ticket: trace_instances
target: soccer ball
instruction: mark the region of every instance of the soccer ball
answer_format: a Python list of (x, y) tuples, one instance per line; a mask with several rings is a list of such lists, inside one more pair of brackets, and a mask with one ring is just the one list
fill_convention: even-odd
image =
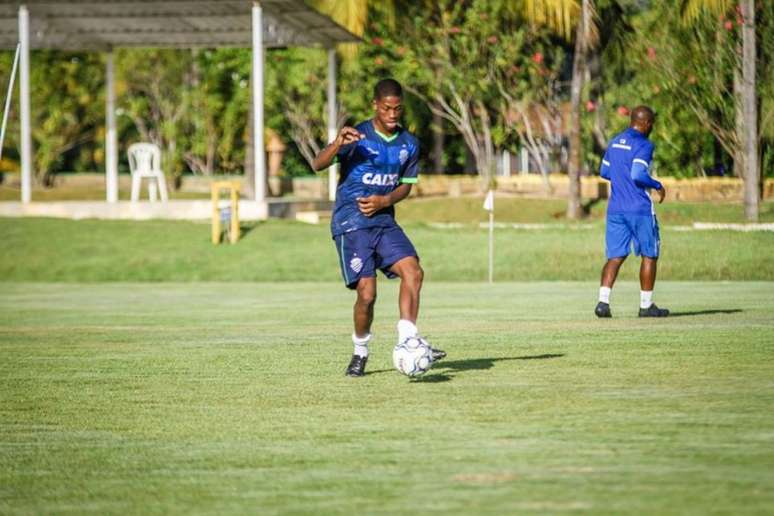
[(427, 372), (432, 367), (432, 350), (428, 342), (420, 337), (411, 337), (396, 345), (393, 351), (393, 364), (398, 371), (410, 377), (414, 377), (419, 376)]

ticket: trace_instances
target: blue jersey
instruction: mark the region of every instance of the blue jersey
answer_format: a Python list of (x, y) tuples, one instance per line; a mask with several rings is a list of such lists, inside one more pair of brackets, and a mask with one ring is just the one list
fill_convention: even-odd
[(624, 213), (650, 215), (654, 213), (653, 204), (648, 192), (650, 188), (661, 189), (661, 184), (650, 177), (649, 172), (653, 155), (654, 146), (644, 134), (635, 129), (630, 127), (612, 139), (603, 158), (600, 170), (600, 175), (611, 182), (611, 194), (607, 211), (610, 215)]
[(340, 148), (337, 158), (341, 166), (339, 183), (331, 223), (331, 230), (334, 237), (341, 234), (361, 229), (396, 226), (393, 206), (380, 210), (368, 218), (358, 208), (357, 198), (375, 195), (388, 195), (402, 183), (416, 183), (418, 175), (419, 144), (415, 137), (399, 126), (391, 136), (382, 135), (374, 127), (372, 121), (368, 120), (359, 124), (355, 127), (365, 138)]

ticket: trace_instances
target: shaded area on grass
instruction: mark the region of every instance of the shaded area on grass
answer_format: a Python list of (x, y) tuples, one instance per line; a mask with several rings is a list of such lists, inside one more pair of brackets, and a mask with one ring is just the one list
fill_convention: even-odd
[(682, 311), (670, 312), (669, 317), (694, 316), (708, 315), (723, 314), (731, 314), (740, 313), (744, 311), (740, 309), (713, 309), (711, 310)]
[[(564, 354), (539, 354), (526, 356), (510, 357), (484, 358), (476, 358), (464, 360), (454, 360), (448, 361), (444, 359), (433, 366), (426, 376), (418, 377), (414, 380), (423, 381), (448, 381), (452, 377), (442, 371), (459, 372), (473, 370), (486, 370), (492, 368), (496, 362), (501, 362), (517, 360), (543, 360), (564, 357)], [(393, 373), (394, 369), (381, 369), (376, 371), (366, 372), (366, 375), (370, 374)]]

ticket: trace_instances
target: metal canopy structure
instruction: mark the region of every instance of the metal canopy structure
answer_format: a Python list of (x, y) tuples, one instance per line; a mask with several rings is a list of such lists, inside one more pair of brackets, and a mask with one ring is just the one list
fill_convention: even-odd
[[(236, 0), (199, 1), (195, 0), (108, 0), (96, 1), (76, 0), (54, 1), (29, 0), (25, 2), (2, 0), (0, 4), (0, 48), (15, 48), (18, 41), (18, 9), (26, 5), (30, 16), (30, 44), (32, 49), (46, 49), (107, 51), (115, 47), (155, 47), (178, 48), (207, 47), (250, 47), (252, 43), (252, 1)], [(263, 0), (259, 2), (263, 17), (263, 43), (266, 48), (290, 46), (319, 46), (330, 47), (337, 43), (360, 41), (355, 36), (300, 0)]]
[(117, 202), (117, 146), (115, 129), (112, 50), (117, 47), (186, 48), (242, 47), (253, 49), (253, 72), (255, 191), (257, 202), (265, 199), (265, 167), (263, 145), (263, 49), (292, 46), (319, 46), (329, 50), (329, 66), (328, 115), (329, 134), (335, 134), (335, 44), (361, 41), (357, 37), (308, 5), (302, 0), (211, 0), (104, 0), (100, 1), (72, 0), (49, 1), (39, 0), (15, 1), (0, 0), (0, 48), (13, 49), (20, 43), (20, 79), (22, 174), (22, 202), (30, 202), (31, 142), (29, 127), (29, 51), (37, 49), (107, 52), (106, 180), (108, 202)]

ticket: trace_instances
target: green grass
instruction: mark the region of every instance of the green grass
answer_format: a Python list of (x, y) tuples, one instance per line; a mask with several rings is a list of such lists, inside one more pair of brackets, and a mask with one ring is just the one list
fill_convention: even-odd
[[(451, 222), (478, 223), (488, 217), (482, 209), (483, 197), (461, 197), (459, 198), (413, 198), (400, 204), (397, 209), (400, 219), (405, 222)], [(739, 203), (689, 203), (685, 202), (673, 203), (668, 202), (657, 206), (659, 221), (663, 224), (690, 224), (694, 222), (715, 222), (738, 223), (745, 222), (743, 205)], [(495, 220), (502, 222), (543, 223), (566, 222), (565, 215), (567, 203), (561, 199), (536, 199), (512, 197), (497, 197), (495, 201)], [(607, 203), (603, 200), (589, 205), (588, 217), (584, 221), (599, 221), (604, 219)], [(774, 222), (774, 202), (768, 201), (760, 204), (760, 222)]]
[(597, 283), (426, 283), (420, 329), (450, 354), (421, 381), (408, 381), (389, 366), (396, 312), (396, 283), (381, 282), (369, 376), (351, 380), (342, 374), (352, 348), (349, 341), (352, 294), (336, 283), (0, 284), (0, 513), (198, 514), (394, 514), (398, 513), (487, 514), (588, 512), (599, 514), (764, 514), (774, 508), (774, 283), (662, 282), (657, 287), (657, 301), (684, 315), (661, 320), (636, 319), (637, 286), (621, 283), (613, 293), (614, 320), (598, 321), (592, 315)]
[[(253, 226), (237, 246), (210, 244), (209, 224), (173, 221), (75, 221), (56, 219), (7, 219), (0, 219), (0, 240), (4, 244), (0, 257), (0, 278), (4, 281), (78, 282), (133, 281), (339, 281), (338, 259), (327, 227), (275, 220)], [(497, 281), (558, 280), (596, 280), (604, 260), (604, 224), (600, 221), (577, 225), (554, 225), (542, 230), (497, 229), (495, 240), (495, 277)], [(662, 258), (659, 265), (659, 278), (667, 280), (774, 280), (774, 232), (743, 233), (728, 231), (676, 231), (666, 224), (662, 230)], [(487, 231), (472, 225), (451, 229), (441, 229), (409, 221), (404, 227), (418, 250), (429, 281), (481, 281), (487, 278)], [(634, 259), (622, 269), (622, 279), (636, 279), (638, 265)]]

